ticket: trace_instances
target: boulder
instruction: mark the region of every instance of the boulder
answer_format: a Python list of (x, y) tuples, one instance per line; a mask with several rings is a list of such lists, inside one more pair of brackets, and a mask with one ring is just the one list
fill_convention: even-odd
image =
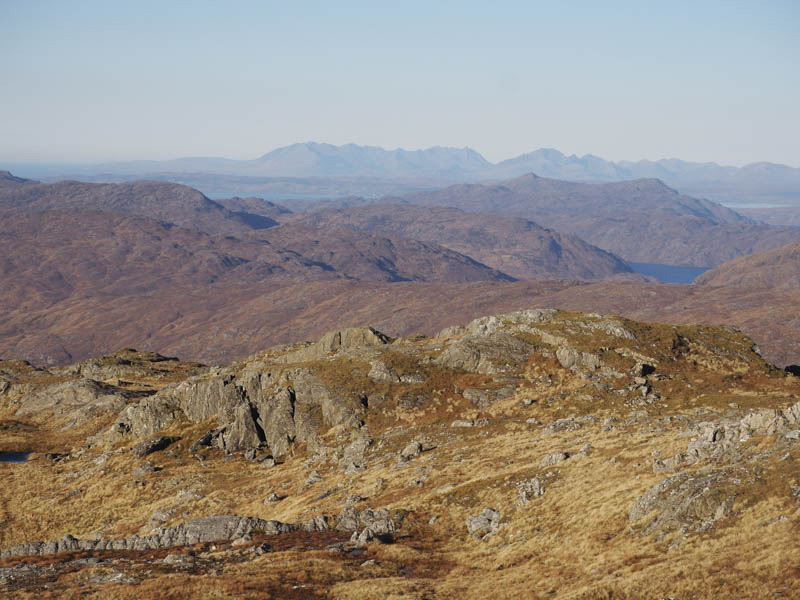
[(370, 529), (375, 536), (389, 536), (395, 532), (397, 527), (396, 522), (392, 519), (388, 510), (384, 509), (375, 510), (369, 509), (364, 509), (360, 511), (352, 506), (347, 506), (336, 519), (336, 529), (340, 531), (354, 531), (362, 530), (366, 528)]
[(543, 457), (540, 463), (540, 467), (546, 467), (554, 465), (562, 462), (570, 458), (569, 454), (565, 452), (553, 452)]
[(501, 514), (497, 511), (487, 506), (480, 515), (468, 517), (466, 520), (466, 526), (469, 534), (479, 538), (483, 538), (497, 531), (500, 527)]
[(522, 506), (527, 505), (531, 499), (542, 496), (545, 490), (539, 479), (535, 477), (534, 478), (521, 482), (518, 486), (517, 490), (518, 504)]
[(167, 447), (181, 439), (180, 437), (164, 436), (156, 436), (142, 441), (138, 443), (131, 448), (131, 452), (138, 457), (144, 457), (155, 452), (166, 449)]
[(399, 456), (402, 461), (407, 461), (419, 455), (422, 451), (422, 444), (417, 441), (413, 441), (404, 447)]

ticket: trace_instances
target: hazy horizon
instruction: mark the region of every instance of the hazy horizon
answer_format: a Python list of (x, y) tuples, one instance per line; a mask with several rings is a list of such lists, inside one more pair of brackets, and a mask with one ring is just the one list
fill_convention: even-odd
[(0, 161), (7, 163), (71, 164), (213, 156), (247, 159), (302, 140), (411, 149), (435, 146), (472, 147), (493, 163), (540, 148), (555, 148), (567, 155), (594, 155), (613, 161), (669, 158), (734, 166), (764, 161), (800, 167), (800, 75), (794, 63), (800, 52), (800, 9), (795, 2), (777, 0), (756, 5), (720, 2), (679, 2), (664, 6), (621, 1), (610, 8), (586, 2), (555, 6), (547, 3), (507, 2), (495, 6), (473, 3), (431, 5), (414, 1), (395, 8), (351, 1), (334, 7), (318, 2), (300, 8), (273, 3), (241, 2), (234, 10), (211, 2), (139, 3), (124, 6), (89, 0), (74, 4), (55, 2), (5, 3), (0, 31), (1, 75), (5, 91), (0, 100)]
[(739, 168), (753, 164), (764, 163), (778, 164), (795, 168), (800, 168), (794, 165), (760, 160), (739, 164), (726, 163), (714, 160), (690, 161), (678, 156), (665, 156), (653, 159), (647, 158), (624, 158), (616, 160), (605, 157), (592, 152), (580, 153), (566, 152), (558, 148), (546, 147), (533, 148), (519, 154), (506, 156), (494, 161), (489, 160), (483, 152), (472, 146), (455, 147), (439, 144), (431, 146), (414, 148), (394, 147), (385, 147), (368, 144), (356, 144), (352, 142), (346, 142), (342, 144), (330, 144), (324, 141), (314, 140), (306, 140), (272, 148), (257, 155), (238, 158), (213, 154), (172, 156), (161, 159), (143, 157), (115, 160), (77, 161), (70, 162), (62, 161), (24, 161), (0, 160), (0, 167), (14, 165), (36, 167), (87, 167), (108, 164), (142, 162), (164, 162), (185, 159), (204, 159), (211, 158), (233, 160), (256, 160), (274, 151), (295, 145), (309, 144), (330, 145), (338, 147), (353, 145), (364, 147), (379, 148), (388, 152), (399, 151), (414, 152), (439, 148), (461, 150), (472, 150), (487, 159), (492, 165), (524, 155), (544, 150), (554, 150), (568, 158), (574, 156), (582, 160), (589, 156), (616, 163), (636, 163), (642, 161), (654, 162), (676, 160), (701, 164), (716, 164), (722, 167), (735, 167)]

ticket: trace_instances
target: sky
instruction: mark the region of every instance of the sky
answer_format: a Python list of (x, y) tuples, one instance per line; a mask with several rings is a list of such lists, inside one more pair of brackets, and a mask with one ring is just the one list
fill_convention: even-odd
[(738, 165), (764, 160), (800, 167), (800, 6), (797, 0), (657, 2), (503, 1), (306, 2), (236, 1), (0, 0), (0, 161), (70, 163), (205, 156), (252, 159), (280, 146), (306, 141), (416, 149), (438, 145), (473, 148), (494, 162), (547, 146), (578, 156), (588, 153), (612, 160), (675, 158)]

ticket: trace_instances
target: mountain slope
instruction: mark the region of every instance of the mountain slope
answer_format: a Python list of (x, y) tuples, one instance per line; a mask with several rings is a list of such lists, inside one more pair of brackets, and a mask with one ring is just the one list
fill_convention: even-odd
[(769, 251), (738, 258), (725, 263), (699, 276), (694, 282), (701, 285), (718, 286), (740, 285), (755, 286), (773, 289), (800, 289), (800, 243), (795, 243)]
[(317, 228), (344, 227), (385, 235), (394, 234), (418, 240), (435, 243), (472, 257), (476, 260), (520, 279), (542, 279), (553, 278), (576, 279), (606, 279), (632, 274), (630, 268), (620, 259), (571, 235), (562, 235), (524, 219), (466, 212), (457, 209), (444, 207), (423, 207), (414, 205), (374, 203), (348, 208), (322, 210), (291, 216), (290, 220)]
[(526, 218), (559, 231), (574, 234), (588, 242), (633, 262), (671, 264), (701, 267), (712, 266), (744, 254), (766, 250), (800, 240), (800, 230), (788, 227), (777, 228), (755, 223), (733, 211), (713, 202), (683, 196), (657, 180), (641, 180), (600, 184), (575, 183), (542, 178), (530, 174), (522, 177), (492, 185), (457, 185), (435, 191), (410, 194), (403, 197), (407, 202), (429, 206), (450, 206), (466, 210)]
[(4, 171), (0, 170), (0, 190), (18, 189), (22, 186), (34, 185), (38, 183), (37, 181), (23, 178), (17, 177), (8, 171)]
[(285, 248), (314, 261), (330, 265), (337, 271), (359, 280), (461, 282), (476, 281), (512, 281), (513, 277), (480, 263), (469, 257), (438, 245), (429, 244), (397, 235), (380, 235), (357, 231), (351, 228), (330, 226), (319, 228), (306, 227), (301, 224), (285, 224), (247, 236), (251, 239), (265, 240), (278, 247)]
[(66, 181), (52, 184), (40, 184), (0, 188), (0, 211), (94, 210), (138, 215), (213, 234), (234, 233), (270, 227), (276, 224), (276, 220), (263, 216), (231, 211), (204, 196), (201, 192), (183, 185), (171, 183), (140, 181), (116, 184), (97, 184)]

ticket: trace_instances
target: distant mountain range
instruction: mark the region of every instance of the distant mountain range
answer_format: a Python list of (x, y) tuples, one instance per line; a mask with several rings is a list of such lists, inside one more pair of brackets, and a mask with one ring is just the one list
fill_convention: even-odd
[[(213, 193), (209, 186), (219, 186), (220, 182), (207, 175), (226, 176), (224, 193), (235, 192), (237, 185), (248, 186), (248, 193), (260, 193), (254, 186), (265, 185), (275, 193), (304, 189), (302, 183), (286, 181), (276, 187), (272, 178), (372, 179), (362, 189), (351, 181), (346, 193), (368, 195), (376, 187), (374, 179), (389, 180), (431, 188), (451, 183), (502, 180), (533, 172), (539, 176), (578, 182), (608, 182), (641, 178), (657, 178), (687, 194), (710, 198), (718, 201), (745, 204), (800, 204), (800, 168), (764, 162), (750, 164), (743, 167), (723, 166), (713, 162), (697, 163), (674, 159), (612, 162), (593, 155), (566, 155), (554, 149), (541, 149), (493, 164), (471, 148), (434, 147), (415, 151), (349, 144), (338, 146), (324, 143), (306, 142), (279, 148), (253, 160), (236, 160), (213, 157), (193, 157), (162, 161), (137, 161), (66, 167), (61, 175), (78, 176), (83, 179), (115, 181), (146, 176), (161, 179), (169, 173), (171, 180), (193, 185), (207, 193)], [(327, 193), (338, 188), (334, 182), (313, 187), (314, 192)]]

